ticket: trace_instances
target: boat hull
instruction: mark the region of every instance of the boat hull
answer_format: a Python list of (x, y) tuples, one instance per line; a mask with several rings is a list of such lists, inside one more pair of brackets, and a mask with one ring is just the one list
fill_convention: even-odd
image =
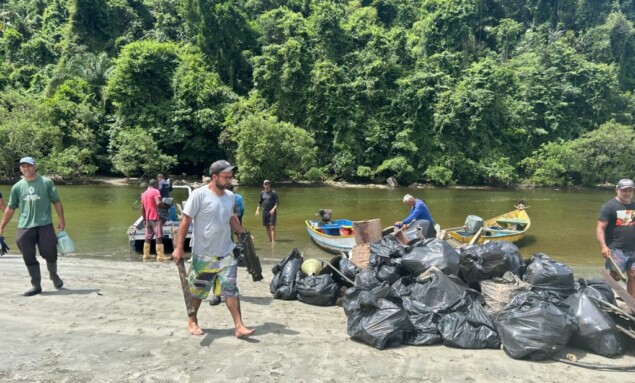
[[(143, 217), (139, 217), (128, 229), (129, 243), (133, 251), (140, 254), (143, 252), (143, 248), (145, 241), (145, 230), (143, 224)], [(163, 226), (163, 242), (166, 253), (171, 253), (173, 249), (173, 237), (178, 232), (178, 228), (180, 224), (180, 221), (166, 221)], [(191, 251), (190, 243), (192, 232), (192, 226), (191, 224), (187, 234), (184, 246), (184, 251)], [(155, 253), (155, 247), (156, 243), (155, 239), (152, 239), (151, 244), (151, 253)]]
[(309, 220), (305, 221), (307, 232), (317, 246), (329, 252), (338, 254), (343, 251), (350, 251), (355, 244), (355, 240), (352, 225), (352, 221), (341, 219), (327, 224), (321, 221)]
[[(531, 221), (528, 215), (524, 209), (517, 209), (504, 214), (484, 221), (482, 230), (479, 236), (474, 243), (480, 244), (490, 241), (506, 241), (514, 243), (523, 239), (531, 225)], [(467, 244), (471, 242), (475, 235), (465, 231), (465, 228), (458, 229), (447, 229), (445, 238), (456, 241), (461, 244)], [(500, 227), (500, 229), (495, 228)]]

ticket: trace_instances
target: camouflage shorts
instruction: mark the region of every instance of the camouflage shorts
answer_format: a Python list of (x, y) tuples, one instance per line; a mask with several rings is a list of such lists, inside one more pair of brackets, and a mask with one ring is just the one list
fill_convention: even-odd
[[(626, 272), (628, 268), (632, 271), (635, 271), (635, 251), (622, 250), (616, 249), (610, 249), (611, 253), (611, 257), (615, 262), (615, 264), (619, 267), (621, 271)], [(606, 262), (606, 269), (612, 270), (613, 268), (610, 261), (608, 259)]]
[(213, 257), (208, 260), (200, 260), (193, 254), (192, 261), (192, 269), (189, 275), (189, 286), (192, 297), (203, 301), (213, 289), (213, 295), (221, 295), (224, 297), (237, 297), (239, 293), (236, 283), (237, 269), (237, 263), (234, 257), (230, 255), (223, 257)]

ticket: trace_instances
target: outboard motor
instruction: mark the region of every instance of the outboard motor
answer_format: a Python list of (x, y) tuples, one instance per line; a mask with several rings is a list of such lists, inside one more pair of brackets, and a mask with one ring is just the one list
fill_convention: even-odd
[(332, 210), (330, 209), (320, 209), (318, 212), (324, 223), (330, 223), (331, 221)]

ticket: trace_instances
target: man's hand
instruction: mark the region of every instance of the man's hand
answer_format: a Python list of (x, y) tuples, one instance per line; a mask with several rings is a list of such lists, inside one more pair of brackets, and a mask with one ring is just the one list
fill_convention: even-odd
[(63, 218), (60, 218), (58, 222), (58, 230), (60, 231), (64, 230), (65, 226), (65, 222)]
[(182, 248), (177, 248), (173, 250), (172, 254), (172, 258), (175, 264), (178, 264), (183, 257), (184, 252)]
[(611, 252), (610, 250), (607, 246), (603, 246), (601, 250), (602, 257), (606, 259), (608, 259), (609, 256), (610, 258)]
[(0, 236), (0, 256), (6, 254), (9, 249), (10, 251), (10, 249), (6, 243), (5, 244), (4, 237), (2, 236)]

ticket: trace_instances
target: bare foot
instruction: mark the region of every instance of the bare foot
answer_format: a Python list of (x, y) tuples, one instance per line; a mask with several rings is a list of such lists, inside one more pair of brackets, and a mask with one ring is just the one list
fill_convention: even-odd
[(205, 333), (204, 332), (199, 326), (197, 323), (198, 322), (190, 321), (188, 323), (188, 330), (191, 335), (202, 335)]
[(243, 338), (248, 337), (254, 334), (255, 333), (255, 329), (249, 329), (245, 327), (241, 327), (236, 329), (235, 334), (237, 338)]

